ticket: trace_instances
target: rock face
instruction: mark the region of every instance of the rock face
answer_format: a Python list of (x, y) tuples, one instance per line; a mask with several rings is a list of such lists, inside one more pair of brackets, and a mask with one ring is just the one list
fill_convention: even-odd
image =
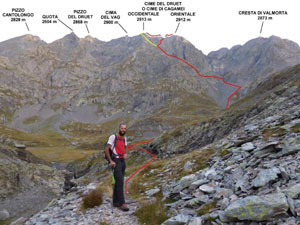
[[(196, 123), (190, 126), (184, 125), (168, 133), (162, 135), (146, 146), (146, 148), (156, 154), (163, 158), (167, 158), (177, 153), (185, 153), (219, 140), (238, 128), (242, 126), (246, 126), (247, 133), (245, 135), (256, 133), (259, 127), (252, 123), (254, 115), (266, 116), (263, 114), (268, 114), (270, 121), (265, 121), (271, 124), (279, 118), (272, 118), (272, 113), (280, 113), (281, 110), (285, 110), (290, 107), (299, 104), (299, 94), (300, 65), (286, 69), (271, 76), (269, 80), (261, 82), (259, 86), (244, 99), (232, 105), (230, 110), (218, 117)], [(246, 156), (249, 151), (257, 151), (257, 154), (261, 154), (259, 147), (249, 143), (256, 137), (252, 135), (249, 137), (241, 137), (241, 140), (235, 140), (235, 146), (240, 147), (248, 152), (243, 154)], [(299, 147), (285, 142), (283, 150), (277, 153), (277, 157), (290, 154), (298, 151)], [(267, 143), (271, 146), (265, 146), (264, 152), (266, 153), (274, 148), (275, 144)], [(294, 124), (290, 124), (291, 127), (298, 127)], [(272, 132), (272, 128), (269, 130), (265, 132)], [(284, 101), (289, 100), (288, 103)]]
[[(194, 118), (212, 116), (220, 111), (226, 104), (226, 100), (235, 89), (215, 79), (207, 79), (199, 77), (189, 66), (171, 57), (164, 55), (159, 49), (152, 46), (140, 35), (132, 37), (123, 37), (107, 42), (103, 42), (91, 37), (78, 38), (73, 32), (64, 37), (49, 44), (42, 41), (37, 37), (29, 35), (19, 37), (0, 43), (0, 88), (1, 98), (0, 103), (1, 113), (6, 124), (15, 128), (19, 128), (29, 131), (40, 131), (50, 123), (52, 129), (60, 131), (61, 126), (75, 120), (85, 123), (102, 123), (106, 121), (117, 119), (126, 119), (133, 121), (131, 127), (141, 134), (141, 139), (154, 137), (165, 131), (177, 127), (176, 121), (190, 121)], [(207, 56), (182, 37), (173, 36), (164, 40), (161, 46), (167, 53), (182, 58), (194, 66), (201, 74), (222, 76), (227, 81), (243, 86), (241, 92), (247, 93), (256, 87), (258, 83), (267, 78), (274, 72), (300, 62), (300, 47), (295, 43), (275, 37), (255, 39), (250, 41), (244, 45), (211, 53)], [(149, 132), (144, 134), (139, 129), (147, 125)], [(235, 102), (239, 97), (232, 98), (231, 103)], [(36, 120), (31, 120), (34, 114)], [(152, 42), (157, 43), (157, 38)]]
[[(186, 121), (186, 110), (195, 115), (208, 113), (200, 109), (195, 109), (197, 105), (202, 104), (204, 108), (211, 108), (213, 113), (221, 109), (213, 98), (217, 96), (215, 86), (216, 80), (200, 79), (190, 67), (181, 62), (165, 55), (158, 49), (153, 47), (140, 35), (133, 37), (123, 37), (106, 43), (90, 37), (80, 39), (72, 33), (52, 43), (47, 44), (36, 37), (28, 35), (5, 41), (0, 44), (0, 93), (4, 94), (0, 102), (1, 108), (7, 110), (3, 114), (9, 116), (6, 123), (11, 127), (24, 129), (29, 131), (41, 129), (47, 125), (45, 121), (50, 120), (51, 129), (59, 130), (60, 126), (74, 120), (84, 123), (102, 123), (110, 120), (127, 118), (133, 121), (140, 121), (133, 128), (139, 130), (143, 122), (149, 125), (148, 139), (150, 133), (157, 134), (163, 129), (170, 129), (170, 124), (163, 121), (157, 123), (152, 117), (165, 116), (165, 109), (169, 110)], [(207, 57), (190, 43), (181, 37), (174, 36), (165, 40), (162, 46), (167, 52), (186, 59), (205, 74), (210, 70)], [(36, 115), (36, 120), (30, 123), (32, 115)], [(193, 99), (190, 105), (186, 99)], [(171, 102), (173, 107), (169, 108)]]
[[(50, 44), (46, 44), (38, 38), (28, 35), (0, 43), (0, 107), (0, 114), (10, 117), (2, 122), (14, 127), (38, 130), (51, 124), (52, 128), (58, 130), (63, 123), (73, 120), (89, 123), (101, 123), (116, 119), (128, 118), (131, 123), (131, 128), (142, 133), (138, 138), (157, 136), (163, 131), (167, 131), (145, 147), (162, 159), (204, 147), (214, 152), (207, 168), (192, 172), (199, 166), (197, 160), (184, 163), (183, 169), (185, 175), (176, 181), (166, 176), (168, 172), (164, 172), (162, 184), (146, 193), (150, 196), (162, 189), (164, 199), (171, 198), (174, 202), (166, 205), (170, 210), (170, 217), (164, 224), (195, 224), (213, 222), (219, 224), (249, 223), (255, 222), (270, 223), (265, 221), (275, 220), (279, 223), (298, 223), (300, 215), (299, 185), (300, 181), (300, 64), (277, 73), (271, 73), (282, 68), (299, 62), (299, 46), (294, 43), (274, 37), (253, 40), (244, 45), (213, 53), (206, 57), (191, 44), (182, 38), (176, 36), (166, 39), (161, 47), (171, 54), (186, 59), (206, 74), (223, 73), (225, 80), (242, 85), (247, 96), (231, 105), (227, 111), (221, 113), (220, 100), (225, 100), (227, 88), (217, 90), (215, 81), (201, 80), (196, 76), (186, 76), (194, 72), (186, 65), (164, 55), (144, 40), (141, 36), (125, 37), (105, 43), (90, 37), (80, 39), (73, 33)], [(70, 191), (74, 185), (69, 178), (65, 180), (65, 172), (55, 170), (23, 150), (13, 150), (5, 146), (0, 148), (0, 205), (2, 218), (19, 215), (23, 211), (32, 208), (29, 214), (46, 205), (52, 198), (60, 195), (63, 190)], [(104, 208), (93, 209), (86, 215), (78, 214), (80, 197), (80, 192), (54, 200), (46, 209), (31, 217), (26, 224), (56, 224), (62, 221), (66, 224), (91, 224), (100, 222), (99, 212), (110, 213), (109, 200)], [(74, 172), (77, 177), (86, 176), (93, 177), (104, 170), (105, 165), (96, 165), (94, 158), (101, 157), (97, 154), (82, 162), (69, 164), (67, 168)], [(79, 189), (83, 194), (96, 186), (92, 184)], [(136, 217), (129, 217), (130, 224), (136, 224)], [(39, 118), (31, 118), (34, 113)], [(146, 126), (148, 131), (143, 133)]]
[[(243, 45), (239, 45), (235, 46), (230, 49), (223, 48), (217, 51), (212, 52), (208, 54), (209, 61), (214, 72), (220, 74), (229, 82), (238, 84), (242, 86), (240, 93), (244, 95), (255, 88), (257, 84), (270, 76), (275, 72), (283, 69), (288, 66), (295, 65), (300, 62), (300, 50), (299, 45), (288, 40), (280, 38), (276, 36), (272, 36), (269, 38), (262, 38), (260, 37), (249, 41)], [(286, 59), (281, 60), (283, 56)]]
[[(6, 209), (9, 214), (9, 217), (13, 218), (21, 215), (26, 216), (30, 215), (30, 213), (36, 212), (46, 205), (51, 199), (58, 196), (63, 192), (64, 182), (64, 172), (62, 171), (56, 170), (45, 164), (41, 164), (43, 160), (37, 158), (29, 153), (27, 153), (30, 157), (19, 156), (18, 152), (19, 150), (14, 150), (6, 146), (0, 145), (0, 152), (0, 209)], [(21, 151), (25, 154), (24, 150)]]
[[(300, 153), (299, 149), (300, 133), (300, 94), (299, 90), (300, 84), (300, 65), (281, 72), (267, 83), (264, 83), (240, 104), (236, 109), (247, 105), (247, 109), (237, 115), (229, 112), (228, 115), (239, 118), (239, 127), (231, 130), (228, 135), (202, 148), (198, 151), (209, 148), (215, 151), (210, 160), (210, 165), (206, 168), (185, 176), (178, 181), (170, 181), (162, 186), (164, 199), (171, 198), (176, 202), (166, 205), (170, 212), (171, 222), (180, 224), (182, 214), (190, 217), (186, 224), (192, 224), (199, 220), (199, 225), (208, 223), (229, 225), (234, 224), (300, 224), (300, 202), (299, 198), (300, 190)], [(186, 136), (184, 131), (181, 136), (175, 138), (185, 142), (180, 148), (188, 147), (189, 142), (195, 143), (197, 139), (191, 133), (191, 129), (196, 129), (197, 135), (202, 137), (202, 132), (208, 132), (193, 126)], [(159, 140), (154, 144), (149, 145), (150, 149), (155, 146), (165, 146), (158, 144)], [(260, 102), (261, 107), (253, 107), (256, 101)], [(227, 120), (227, 125), (236, 126)], [(213, 131), (220, 129), (219, 125), (216, 129), (210, 126)], [(263, 90), (270, 92), (262, 96)], [(190, 213), (190, 209), (194, 210), (194, 214)], [(219, 123), (224, 124), (220, 118)], [(186, 196), (193, 196), (187, 199)]]

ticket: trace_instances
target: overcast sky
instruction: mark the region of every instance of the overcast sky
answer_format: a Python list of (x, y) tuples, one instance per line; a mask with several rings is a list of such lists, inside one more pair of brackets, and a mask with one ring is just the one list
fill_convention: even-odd
[[(233, 46), (239, 44), (243, 44), (249, 40), (260, 36), (267, 37), (274, 35), (300, 43), (300, 1), (298, 0), (190, 0), (181, 0), (181, 6), (185, 7), (188, 12), (196, 12), (196, 16), (192, 18), (191, 22), (181, 22), (176, 34), (182, 36), (189, 41), (206, 54), (223, 47), (231, 48)], [(90, 35), (101, 40), (106, 41), (127, 35), (132, 36), (139, 35), (143, 30), (143, 22), (137, 22), (135, 17), (128, 16), (128, 12), (140, 11), (145, 2), (152, 1), (136, 0), (111, 0), (107, 1), (85, 0), (74, 0), (70, 1), (56, 0), (47, 1), (35, 0), (10, 0), (1, 2), (0, 15), (0, 41), (30, 33), (39, 37), (48, 43), (60, 38), (71, 32), (70, 30), (61, 23), (53, 24), (42, 24), (42, 14), (50, 15), (54, 14), (58, 15), (59, 19), (71, 28), (77, 36), (82, 37)], [(174, 33), (178, 24), (175, 20), (175, 17), (171, 17), (168, 12), (160, 12), (161, 16), (153, 18), (152, 22), (145, 22), (145, 28), (144, 32), (148, 32), (152, 34), (167, 34)], [(257, 19), (257, 15), (249, 16), (251, 15), (243, 16), (239, 15), (239, 11), (253, 11), (251, 10), (283, 11), (287, 11), (289, 15), (283, 15), (273, 16), (272, 20), (265, 21), (263, 27), (261, 35), (260, 32), (262, 21)], [(31, 12), (35, 14), (33, 18), (27, 18), (27, 24), (30, 31), (28, 31), (24, 22), (19, 23), (11, 22), (9, 18), (3, 17), (3, 13), (8, 13), (12, 11), (12, 8), (25, 8), (26, 12)], [(88, 24), (89, 34), (84, 24), (72, 24), (72, 20), (68, 20), (68, 15), (72, 14), (74, 9), (87, 10), (87, 14), (93, 15), (93, 19)], [(119, 25), (115, 24), (111, 25), (104, 25), (100, 17), (107, 10), (116, 10), (121, 17), (120, 23), (128, 33), (126, 34)]]

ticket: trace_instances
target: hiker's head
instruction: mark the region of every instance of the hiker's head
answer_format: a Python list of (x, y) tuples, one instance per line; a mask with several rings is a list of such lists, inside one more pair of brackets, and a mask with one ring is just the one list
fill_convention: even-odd
[(120, 136), (124, 136), (126, 133), (126, 124), (121, 123), (119, 126), (119, 134)]

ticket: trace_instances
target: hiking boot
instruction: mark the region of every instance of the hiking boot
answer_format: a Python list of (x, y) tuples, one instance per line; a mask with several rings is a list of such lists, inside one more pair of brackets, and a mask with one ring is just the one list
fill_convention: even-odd
[(129, 211), (129, 209), (126, 204), (123, 204), (118, 207), (123, 211)]

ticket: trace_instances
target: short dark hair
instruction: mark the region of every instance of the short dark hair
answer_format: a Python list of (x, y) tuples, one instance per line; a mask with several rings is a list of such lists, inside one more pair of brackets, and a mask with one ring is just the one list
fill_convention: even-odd
[(128, 126), (124, 123), (120, 123), (119, 127), (120, 129), (122, 125)]

